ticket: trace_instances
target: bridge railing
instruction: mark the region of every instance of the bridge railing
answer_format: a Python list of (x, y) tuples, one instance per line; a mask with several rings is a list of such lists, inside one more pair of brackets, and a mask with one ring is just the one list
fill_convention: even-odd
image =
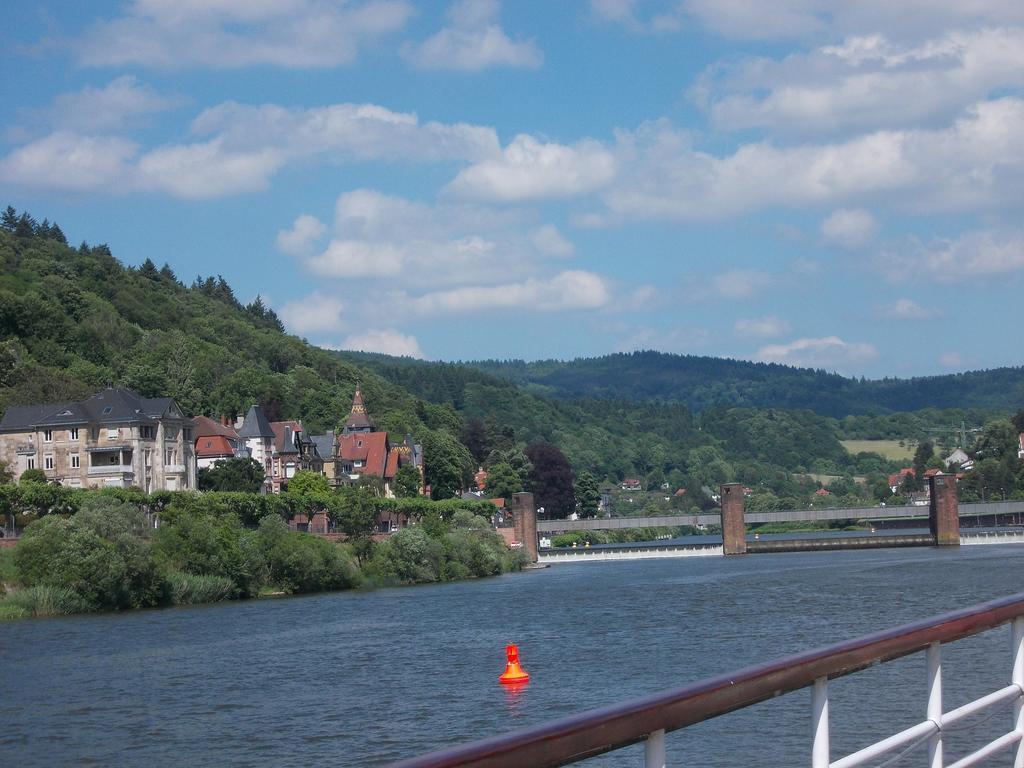
[[(996, 752), (1016, 747), (1015, 768), (1024, 768), (1024, 594), (1020, 594), (721, 675), (638, 699), (589, 711), (548, 723), (414, 758), (397, 764), (401, 768), (504, 768), (562, 766), (644, 741), (646, 767), (665, 767), (665, 734), (795, 690), (811, 687), (812, 729), (808, 761), (813, 768), (853, 768), (894, 750), (929, 741), (929, 768), (962, 768), (977, 764)], [(833, 762), (829, 753), (828, 680), (921, 651), (926, 651), (928, 692), (923, 722)], [(1009, 685), (950, 712), (942, 712), (941, 645), (974, 635), (1012, 622), (1012, 657), (1007, 665)], [(1010, 731), (968, 756), (949, 764), (943, 763), (942, 740), (944, 729), (968, 715), (1011, 700), (1015, 703)]]

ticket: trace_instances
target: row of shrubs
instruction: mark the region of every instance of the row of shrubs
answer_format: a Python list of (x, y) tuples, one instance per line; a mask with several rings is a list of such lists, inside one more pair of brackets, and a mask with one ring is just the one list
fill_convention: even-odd
[(234, 512), (197, 510), (194, 503), (167, 506), (157, 529), (140, 506), (110, 494), (95, 493), (82, 496), (75, 514), (50, 514), (29, 524), (11, 556), (14, 568), (7, 568), (8, 594), (0, 600), (0, 618), (50, 615), (212, 602), (225, 599), (249, 598), (270, 592), (293, 594), (371, 586), (432, 582), (493, 575), (521, 567), (521, 556), (509, 550), (485, 518), (465, 509), (432, 509), (415, 524), (378, 543), (364, 537), (355, 543), (334, 543), (323, 538), (291, 530), (280, 515), (269, 514), (250, 527)]
[(264, 517), (273, 515), (287, 521), (299, 514), (307, 514), (324, 507), (332, 519), (340, 518), (354, 506), (364, 510), (371, 520), (382, 515), (416, 520), (434, 513), (448, 520), (460, 508), (485, 517), (494, 512), (491, 502), (454, 499), (435, 501), (422, 497), (400, 499), (376, 497), (359, 488), (347, 487), (322, 495), (307, 495), (295, 493), (271, 494), (211, 491), (203, 493), (192, 491), (159, 491), (148, 494), (137, 488), (108, 488), (100, 490), (78, 489), (40, 482), (0, 483), (0, 522), (6, 521), (9, 528), (19, 530), (49, 514), (75, 514), (88, 499), (101, 495), (132, 504), (151, 516), (160, 516), (168, 512), (221, 515), (230, 514), (238, 517), (246, 526), (256, 526)]

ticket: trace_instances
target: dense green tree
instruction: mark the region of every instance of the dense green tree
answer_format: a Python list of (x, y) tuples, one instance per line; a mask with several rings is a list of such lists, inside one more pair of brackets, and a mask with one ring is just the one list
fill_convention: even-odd
[(528, 446), (525, 452), (534, 467), (530, 477), (530, 489), (533, 493), (537, 505), (544, 508), (546, 517), (555, 519), (567, 517), (575, 509), (574, 480), (572, 469), (564, 455), (555, 445), (545, 442), (536, 442)]
[(525, 486), (519, 474), (507, 462), (501, 462), (489, 467), (485, 487), (485, 495), (489, 498), (499, 498), (510, 499), (514, 493), (522, 492)]
[(987, 423), (973, 447), (973, 454), (976, 458), (1001, 459), (1010, 456), (1016, 456), (1018, 448), (1018, 432), (1011, 421), (1007, 419), (997, 419)]
[(258, 492), (262, 486), (265, 478), (265, 471), (262, 465), (253, 459), (246, 457), (217, 460), (212, 467), (200, 469), (198, 473), (197, 482), (200, 490), (209, 491), (231, 491), (253, 493)]
[(35, 484), (44, 484), (48, 482), (45, 472), (43, 470), (36, 468), (33, 468), (22, 471), (19, 481), (22, 485)]
[(92, 497), (74, 517), (48, 516), (29, 526), (15, 550), (14, 558), (21, 579), (27, 586), (40, 585), (69, 589), (91, 608), (132, 608), (156, 605), (167, 601), (166, 583), (149, 546), (140, 538), (147, 529), (141, 511), (114, 498)]
[(425, 483), (431, 487), (431, 497), (435, 499), (451, 498), (467, 486), (474, 467), (472, 457), (467, 449), (448, 433), (429, 429), (421, 436), (424, 455)]
[(11, 206), (9, 204), (0, 216), (0, 228), (12, 233), (16, 230), (18, 222), (18, 215), (16, 209)]
[(592, 474), (585, 470), (578, 474), (574, 491), (580, 517), (596, 517), (600, 501), (600, 492), (598, 484)]
[(1011, 420), (1015, 431), (1019, 434), (1024, 433), (1024, 409), (1016, 411)]
[(414, 498), (420, 494), (421, 484), (421, 478), (419, 470), (410, 464), (406, 464), (397, 469), (394, 481), (394, 493), (397, 498)]
[(327, 479), (323, 474), (309, 470), (298, 470), (288, 482), (287, 493), (302, 496), (325, 503), (331, 492), (330, 486)]
[(159, 272), (155, 264), (151, 259), (147, 258), (139, 267), (139, 274), (143, 277), (152, 280), (157, 280), (159, 277)]
[(918, 444), (913, 457), (914, 483), (914, 489), (918, 490), (922, 488), (926, 470), (929, 464), (934, 458), (934, 446), (932, 442), (926, 440)]

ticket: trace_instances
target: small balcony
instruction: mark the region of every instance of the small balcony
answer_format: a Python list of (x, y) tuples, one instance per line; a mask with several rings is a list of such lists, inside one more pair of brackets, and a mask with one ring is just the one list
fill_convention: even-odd
[(92, 466), (88, 467), (88, 476), (112, 476), (119, 475), (133, 477), (134, 473), (131, 465), (112, 464), (108, 465)]
[(35, 443), (22, 443), (16, 444), (15, 449), (17, 455), (34, 455), (36, 451)]

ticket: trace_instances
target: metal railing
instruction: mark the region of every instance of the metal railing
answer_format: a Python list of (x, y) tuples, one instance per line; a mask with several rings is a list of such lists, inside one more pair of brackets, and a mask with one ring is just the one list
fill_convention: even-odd
[[(1024, 596), (1020, 594), (711, 678), (637, 699), (400, 762), (395, 768), (504, 768), (561, 766), (645, 741), (645, 767), (662, 768), (666, 765), (665, 734), (768, 699), (806, 687), (812, 687), (812, 728), (810, 759), (811, 768), (853, 768), (898, 749), (929, 741), (929, 768), (963, 768), (977, 764), (996, 753), (1016, 746), (1014, 768), (1024, 767)], [(927, 654), (928, 693), (923, 722), (840, 759), (830, 761), (828, 680), (921, 651)], [(941, 645), (1011, 623), (1013, 644), (1008, 685), (952, 711), (942, 712)], [(943, 730), (973, 713), (1009, 701), (1014, 701), (1012, 727), (1007, 733), (952, 764), (943, 763)]]

